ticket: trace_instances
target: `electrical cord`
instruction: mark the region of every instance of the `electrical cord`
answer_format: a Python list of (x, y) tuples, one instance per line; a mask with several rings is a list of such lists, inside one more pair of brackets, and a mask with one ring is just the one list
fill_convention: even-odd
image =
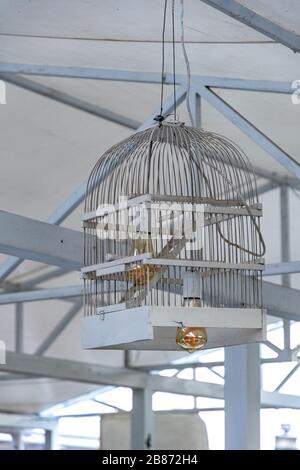
[(174, 123), (176, 120), (177, 116), (176, 93), (176, 65), (175, 44), (175, 18), (174, 20), (175, 14), (175, 0), (172, 0), (172, 45), (173, 65), (173, 85), (174, 105)]
[(154, 120), (161, 122), (164, 120), (163, 111), (164, 86), (164, 79), (165, 59), (165, 38), (166, 20), (167, 4), (168, 0), (165, 0), (164, 5), (163, 17), (162, 36), (162, 55), (161, 76), (161, 87), (160, 108), (160, 114), (155, 117)]
[(187, 75), (187, 86), (186, 101), (186, 105), (190, 121), (192, 126), (194, 126), (195, 125), (193, 116), (190, 105), (190, 95), (191, 75), (190, 64), (186, 50), (184, 36), (184, 0), (181, 0), (181, 4), (180, 25), (180, 40), (184, 58), (185, 60)]
[[(228, 179), (226, 175), (216, 167), (210, 163), (206, 161), (205, 163), (221, 175), (223, 179), (227, 182), (227, 184), (231, 186), (232, 190), (235, 191), (238, 197), (244, 205), (258, 234), (262, 247), (261, 253), (257, 253), (247, 249), (238, 244), (231, 241), (224, 236), (220, 228), (220, 223), (216, 224), (219, 234), (224, 241), (229, 245), (236, 247), (242, 251), (252, 255), (259, 258), (264, 256), (266, 252), (266, 246), (259, 226), (256, 221), (251, 209), (239, 191), (233, 186), (232, 182)], [(207, 185), (212, 198), (213, 194), (209, 181), (207, 177), (196, 161), (195, 162), (200, 170)]]

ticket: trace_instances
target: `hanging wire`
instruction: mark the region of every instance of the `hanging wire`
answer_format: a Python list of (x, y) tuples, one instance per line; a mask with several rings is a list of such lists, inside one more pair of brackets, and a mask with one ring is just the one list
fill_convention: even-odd
[(191, 125), (194, 126), (194, 118), (191, 110), (190, 103), (190, 94), (191, 76), (190, 65), (188, 57), (185, 46), (184, 33), (184, 0), (181, 0), (180, 26), (180, 38), (183, 54), (185, 60), (187, 75), (187, 84), (186, 105)]
[(167, 4), (168, 0), (165, 0), (164, 5), (163, 17), (162, 36), (162, 56), (161, 77), (161, 87), (160, 108), (160, 114), (153, 119), (157, 121), (160, 122), (164, 121), (163, 110), (164, 86), (164, 80), (165, 60), (165, 38), (166, 20)]
[(175, 0), (172, 0), (172, 45), (173, 65), (173, 86), (174, 106), (174, 123), (176, 120), (177, 111), (176, 98), (176, 66), (175, 45), (175, 18), (174, 20), (175, 14)]
[[(164, 87), (164, 83), (165, 75), (164, 77), (165, 67), (165, 34), (166, 26), (167, 6), (168, 0), (165, 0), (164, 5), (163, 15), (162, 38), (162, 56), (161, 79), (161, 86), (160, 109), (160, 114), (155, 117), (154, 120), (160, 122), (164, 121), (165, 117), (163, 114), (163, 109)], [(177, 111), (176, 88), (176, 67), (175, 30), (175, 0), (172, 0), (172, 48), (173, 86), (173, 119), (175, 123), (177, 116)]]

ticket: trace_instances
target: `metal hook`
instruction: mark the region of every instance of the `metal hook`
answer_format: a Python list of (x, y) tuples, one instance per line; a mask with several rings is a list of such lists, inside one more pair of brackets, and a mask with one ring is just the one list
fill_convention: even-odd
[(105, 312), (103, 311), (98, 311), (97, 313), (102, 321), (106, 320), (105, 319)]

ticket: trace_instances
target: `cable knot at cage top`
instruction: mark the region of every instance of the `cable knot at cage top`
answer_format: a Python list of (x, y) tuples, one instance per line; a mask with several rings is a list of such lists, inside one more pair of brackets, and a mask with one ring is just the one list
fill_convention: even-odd
[[(84, 234), (84, 294), (85, 314), (82, 325), (83, 346), (87, 348), (102, 348), (174, 350), (181, 348), (192, 350), (202, 347), (213, 347), (261, 340), (264, 336), (264, 312), (262, 308), (262, 275), (265, 247), (260, 228), (261, 206), (258, 201), (255, 176), (249, 162), (243, 152), (229, 140), (217, 134), (186, 126), (181, 123), (164, 122), (137, 133), (109, 149), (97, 162), (88, 180), (83, 220)], [(201, 333), (202, 340), (189, 337), (185, 347), (184, 338), (176, 342), (179, 327), (176, 322)]]

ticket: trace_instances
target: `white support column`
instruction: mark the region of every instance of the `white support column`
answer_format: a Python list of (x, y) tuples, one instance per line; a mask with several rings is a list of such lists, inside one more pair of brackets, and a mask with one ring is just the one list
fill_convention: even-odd
[(24, 321), (23, 323), (24, 317), (24, 308), (23, 303), (16, 303), (15, 308), (15, 348), (16, 352), (21, 353), (23, 352), (24, 340)]
[(224, 389), (225, 401), (225, 446), (226, 450), (255, 450), (260, 448), (260, 365), (259, 344), (252, 344), (225, 348), (225, 385)]
[[(289, 208), (289, 189), (287, 185), (284, 184), (280, 186), (280, 206), (281, 240), (281, 261), (286, 262), (290, 261), (290, 230), (289, 223), (290, 225)], [(285, 319), (283, 323), (284, 333), (284, 348), (289, 351), (290, 348), (290, 321)], [(290, 274), (282, 274), (282, 285), (286, 287), (290, 287)]]
[(191, 111), (193, 118), (193, 124), (195, 128), (200, 128), (202, 119), (201, 118), (201, 97), (198, 92), (197, 90), (192, 87), (190, 93), (190, 99), (189, 97)]
[[(280, 207), (281, 229), (281, 261), (286, 262), (290, 261), (290, 233), (289, 226), (290, 222), (289, 211), (289, 189), (287, 185), (280, 185)], [(287, 287), (290, 287), (290, 274), (282, 274), (282, 284)]]
[(16, 450), (25, 450), (25, 447), (22, 433), (21, 431), (17, 431), (12, 434), (13, 445), (13, 449)]
[(152, 405), (152, 389), (148, 387), (142, 389), (133, 389), (133, 407), (131, 415), (131, 448), (134, 450), (141, 450), (145, 449), (148, 450), (153, 447), (153, 429), (154, 423)]
[(45, 450), (59, 450), (58, 439), (58, 425), (54, 426), (52, 427), (54, 428), (45, 430)]

